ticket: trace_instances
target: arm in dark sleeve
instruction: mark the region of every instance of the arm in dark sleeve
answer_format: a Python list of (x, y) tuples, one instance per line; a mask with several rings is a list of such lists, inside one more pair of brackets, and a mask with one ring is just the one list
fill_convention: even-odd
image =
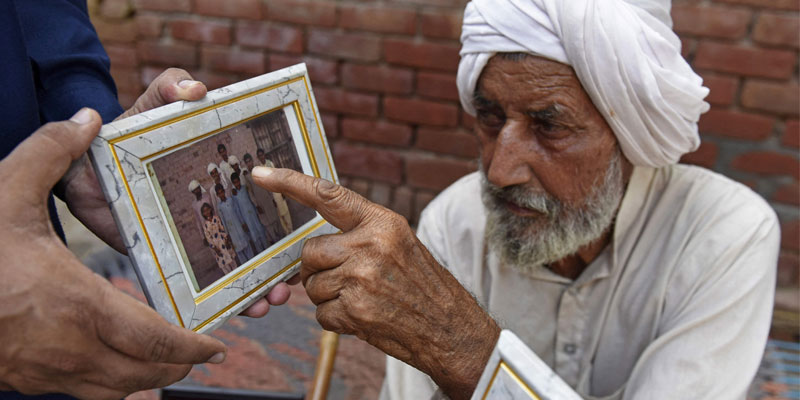
[(43, 123), (68, 119), (82, 107), (90, 107), (98, 111), (105, 122), (109, 122), (124, 112), (118, 102), (116, 88), (110, 73), (110, 62), (90, 21), (85, 0), (23, 0), (15, 2), (24, 34), (29, 56), (34, 70), (41, 119)]

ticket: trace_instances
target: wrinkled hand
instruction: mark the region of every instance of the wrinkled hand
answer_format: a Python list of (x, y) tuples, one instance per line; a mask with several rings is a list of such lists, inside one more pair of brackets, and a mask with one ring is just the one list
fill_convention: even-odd
[(7, 157), (0, 162), (0, 179), (5, 185), (0, 194), (0, 277), (0, 353), (0, 390), (16, 390), (26, 394), (65, 393), (81, 398), (118, 399), (138, 390), (164, 386), (183, 378), (196, 363), (221, 362), (225, 356), (225, 345), (214, 339), (170, 324), (145, 305), (124, 294), (80, 263), (57, 236), (48, 217), (47, 200), (51, 189), (67, 170), (71, 163), (85, 152), (101, 125), (100, 117), (95, 111), (84, 109), (69, 121), (47, 124), (22, 143)]
[(404, 218), (388, 209), (372, 203), (355, 193), (338, 185), (290, 170), (256, 167), (252, 173), (256, 183), (271, 191), (283, 193), (305, 205), (316, 209), (330, 223), (342, 230), (342, 234), (320, 236), (306, 241), (302, 253), (301, 278), (310, 298), (317, 306), (316, 316), (323, 328), (339, 333), (353, 334), (391, 355), (427, 373), (453, 399), (469, 398), (496, 343), (500, 330), (495, 322), (449, 272), (438, 263), (416, 237)]

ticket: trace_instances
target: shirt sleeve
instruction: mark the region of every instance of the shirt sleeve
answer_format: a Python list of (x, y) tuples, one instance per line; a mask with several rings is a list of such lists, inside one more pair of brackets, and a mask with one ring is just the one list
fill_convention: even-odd
[(89, 107), (98, 111), (105, 122), (110, 122), (124, 111), (118, 103), (116, 88), (110, 73), (110, 61), (90, 21), (85, 0), (25, 0), (16, 2), (18, 14), (24, 33), (26, 46), (33, 67), (40, 113), (40, 118), (43, 123), (68, 119), (82, 107)]
[(663, 309), (663, 316), (655, 340), (649, 344), (638, 360), (624, 389), (624, 399), (743, 399), (760, 363), (770, 326), (780, 237), (778, 223), (773, 211), (761, 200), (753, 206), (731, 207), (687, 236), (681, 268), (670, 278), (673, 283)]

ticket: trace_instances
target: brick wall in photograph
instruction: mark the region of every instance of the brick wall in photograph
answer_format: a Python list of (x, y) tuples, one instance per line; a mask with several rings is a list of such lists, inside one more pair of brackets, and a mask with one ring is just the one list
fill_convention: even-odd
[[(181, 66), (213, 88), (300, 62), (307, 63), (327, 135), (331, 140), (336, 166), (344, 183), (361, 194), (400, 213), (415, 223), (422, 208), (442, 189), (476, 167), (477, 143), (471, 128), (472, 120), (459, 107), (455, 81), (463, 0), (169, 0), (97, 0), (93, 19), (112, 60), (112, 72), (119, 87), (121, 101), (128, 106), (164, 67)], [(797, 0), (674, 0), (675, 29), (684, 41), (683, 53), (712, 90), (708, 100), (713, 108), (700, 121), (703, 143), (698, 151), (685, 157), (684, 162), (705, 166), (750, 186), (770, 202), (781, 219), (783, 235), (779, 274), (780, 286), (798, 286), (800, 238), (800, 176), (798, 113), (798, 52), (800, 37)]]

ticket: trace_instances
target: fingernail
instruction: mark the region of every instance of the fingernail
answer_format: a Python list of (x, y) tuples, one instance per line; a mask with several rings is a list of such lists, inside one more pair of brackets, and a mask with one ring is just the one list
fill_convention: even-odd
[(226, 353), (222, 352), (218, 353), (217, 353), (209, 359), (208, 359), (207, 363), (217, 364), (221, 364), (225, 359), (226, 357)]
[(178, 83), (179, 88), (180, 87), (185, 89), (200, 83), (200, 82), (192, 80), (184, 80)]
[(260, 167), (255, 167), (252, 172), (252, 173), (254, 177), (265, 178), (273, 173), (273, 168), (258, 166)]
[(89, 108), (83, 108), (70, 118), (70, 121), (77, 123), (82, 125), (90, 123), (93, 119)]

